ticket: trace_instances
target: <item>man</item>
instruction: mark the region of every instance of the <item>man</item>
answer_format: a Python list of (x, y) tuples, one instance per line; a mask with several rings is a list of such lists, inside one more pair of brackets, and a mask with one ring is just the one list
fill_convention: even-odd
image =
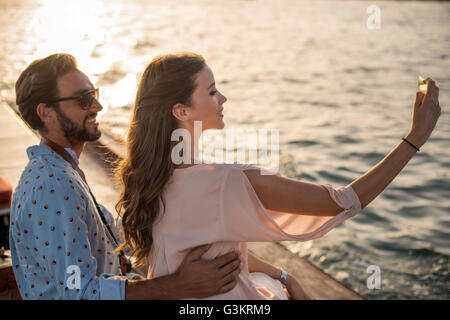
[(10, 243), (14, 272), (22, 298), (27, 299), (173, 299), (206, 297), (229, 291), (235, 286), (240, 264), (237, 253), (230, 253), (209, 262), (199, 259), (209, 246), (199, 247), (191, 251), (174, 274), (154, 279), (129, 280), (124, 274), (119, 253), (115, 252), (118, 241), (104, 216), (109, 213), (97, 204), (82, 172), (78, 167), (78, 160), (82, 153), (85, 142), (97, 140), (101, 135), (96, 117), (102, 107), (98, 101), (98, 91), (79, 69), (73, 56), (65, 54), (55, 54), (31, 63), (21, 74), (16, 84), (16, 102), (23, 118), (33, 129), (38, 130), (42, 137), (41, 145), (28, 147), (27, 153), (30, 160), (23, 172), (14, 194), (11, 210)]

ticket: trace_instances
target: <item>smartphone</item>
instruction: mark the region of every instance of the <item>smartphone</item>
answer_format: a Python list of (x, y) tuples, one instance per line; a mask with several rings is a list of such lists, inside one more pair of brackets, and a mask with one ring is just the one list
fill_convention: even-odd
[(427, 90), (427, 85), (424, 81), (424, 79), (420, 76), (418, 76), (418, 91), (422, 92), (422, 93), (426, 94)]

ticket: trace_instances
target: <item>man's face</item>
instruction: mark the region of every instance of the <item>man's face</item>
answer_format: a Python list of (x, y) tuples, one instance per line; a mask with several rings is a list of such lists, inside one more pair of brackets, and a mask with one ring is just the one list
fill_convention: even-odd
[[(61, 101), (54, 107), (61, 130), (68, 141), (72, 144), (89, 141), (95, 141), (100, 137), (101, 133), (98, 127), (98, 123), (96, 120), (97, 112), (103, 109), (99, 102), (94, 98), (91, 105), (87, 110), (83, 110), (79, 104), (79, 99), (71, 100)], [(79, 71), (74, 71), (58, 78), (57, 83), (58, 92), (59, 92), (58, 98), (77, 96), (94, 89), (93, 85), (85, 75)]]

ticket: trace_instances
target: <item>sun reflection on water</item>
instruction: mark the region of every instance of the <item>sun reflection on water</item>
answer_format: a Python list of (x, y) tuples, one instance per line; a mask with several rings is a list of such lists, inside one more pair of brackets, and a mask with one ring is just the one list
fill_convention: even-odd
[[(111, 46), (106, 43), (114, 35), (114, 18), (120, 14), (122, 7), (118, 5), (105, 8), (99, 0), (60, 1), (56, 0), (39, 0), (39, 5), (27, 27), (27, 34), (31, 41), (36, 42), (35, 51), (24, 58), (27, 64), (35, 60), (59, 52), (71, 53), (77, 60), (79, 68), (89, 77), (95, 86), (99, 80), (98, 76), (108, 71), (115, 62), (126, 60), (126, 52), (115, 46)], [(136, 76), (131, 74), (127, 74), (116, 85), (102, 86), (102, 93), (99, 98), (103, 106), (100, 116), (108, 111), (108, 105), (126, 105), (130, 100), (130, 88), (134, 89)]]

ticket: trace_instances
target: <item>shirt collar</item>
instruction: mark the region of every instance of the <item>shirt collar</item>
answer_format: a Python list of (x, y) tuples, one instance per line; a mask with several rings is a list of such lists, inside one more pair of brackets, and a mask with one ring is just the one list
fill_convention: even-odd
[[(57, 155), (56, 154), (49, 146), (45, 145), (35, 145), (27, 148), (27, 153), (29, 160), (31, 160), (39, 156), (51, 156), (55, 157)], [(70, 148), (65, 148), (65, 149), (74, 160), (77, 165), (79, 161), (74, 150)]]

